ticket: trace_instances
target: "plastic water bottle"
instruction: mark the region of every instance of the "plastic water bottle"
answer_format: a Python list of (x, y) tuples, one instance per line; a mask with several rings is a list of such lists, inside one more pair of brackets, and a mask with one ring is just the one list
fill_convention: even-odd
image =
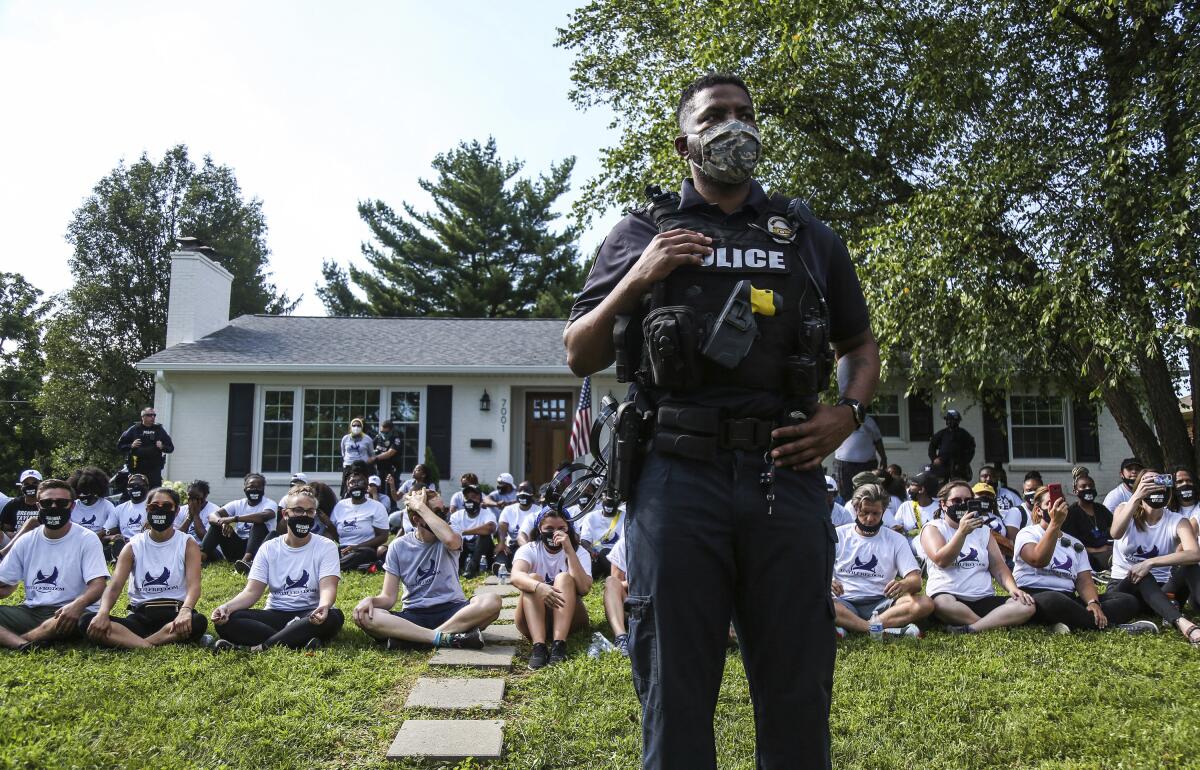
[(599, 632), (593, 634), (592, 640), (588, 647), (587, 654), (589, 658), (598, 659), (603, 653), (615, 649), (612, 643), (608, 641), (606, 637)]
[(482, 574), (487, 572), (487, 556), (481, 556), (479, 563), (479, 569)]
[(870, 618), (869, 623), (869, 633), (872, 640), (881, 640), (883, 636), (883, 624), (879, 612), (875, 611)]
[(500, 584), (508, 584), (510, 581), (510, 574), (506, 565), (502, 564), (497, 574), (498, 578)]

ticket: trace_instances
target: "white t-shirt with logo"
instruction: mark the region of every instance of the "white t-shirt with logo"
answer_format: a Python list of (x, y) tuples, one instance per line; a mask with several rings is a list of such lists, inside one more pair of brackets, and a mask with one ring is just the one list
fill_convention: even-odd
[(530, 510), (524, 513), (520, 523), (519, 532), (526, 535), (527, 537), (531, 537), (535, 527), (537, 518), (544, 509), (545, 511), (545, 506), (540, 506), (536, 503)]
[(1133, 493), (1131, 489), (1123, 483), (1120, 483), (1107, 493), (1103, 501), (1104, 506), (1111, 512), (1115, 513), (1118, 506), (1130, 500)]
[(189, 536), (174, 529), (170, 529), (172, 536), (166, 541), (161, 543), (154, 541), (148, 531), (137, 535), (128, 543), (133, 552), (133, 566), (127, 586), (130, 605), (138, 605), (150, 600), (167, 599), (182, 601), (186, 598), (185, 560), (186, 548)]
[(337, 530), (339, 542), (343, 546), (356, 546), (366, 542), (375, 537), (374, 529), (389, 530), (388, 515), (382, 503), (369, 499), (357, 504), (349, 499), (342, 499), (335, 505), (330, 517)]
[(835, 528), (840, 527), (846, 524), (854, 522), (854, 516), (846, 507), (839, 503), (834, 502), (831, 509), (830, 514), (831, 520)]
[[(565, 547), (555, 554), (548, 552), (541, 541), (527, 543), (520, 547), (514, 555), (513, 560), (526, 562), (529, 566), (529, 571), (541, 575), (545, 583), (552, 585), (556, 577), (560, 574), (568, 571), (568, 566)], [(591, 557), (581, 546), (575, 550), (582, 569), (587, 575), (591, 575)]]
[(508, 538), (514, 542), (521, 529), (521, 524), (528, 513), (535, 513), (541, 508), (535, 503), (531, 504), (530, 509), (522, 509), (518, 503), (513, 503), (503, 508), (498, 519), (498, 525), (504, 523), (508, 523)]
[(253, 560), (249, 578), (266, 584), (269, 591), (265, 609), (295, 612), (315, 609), (320, 603), (319, 583), (322, 578), (333, 575), (340, 578), (340, 559), (337, 544), (325, 537), (310, 535), (309, 542), (297, 548), (288, 545), (285, 536), (268, 540), (262, 546)]
[(71, 513), (71, 521), (99, 535), (118, 527), (118, 519), (115, 506), (106, 498), (99, 498), (90, 507), (77, 499)]
[(940, 502), (934, 498), (928, 506), (921, 506), (916, 501), (908, 500), (901, 505), (896, 514), (896, 523), (904, 528), (905, 532), (917, 531), (917, 537), (919, 537), (919, 530), (928, 522), (934, 518), (940, 507)]
[[(1021, 551), (1024, 546), (1041, 542), (1046, 533), (1040, 524), (1031, 524), (1020, 530), (1014, 541), (1014, 579), (1020, 588), (1046, 589), (1075, 593), (1075, 579), (1081, 572), (1091, 572), (1091, 567), (1086, 550), (1077, 539), (1064, 533), (1059, 537), (1048, 565), (1043, 568), (1033, 567), (1022, 558)], [(1065, 546), (1061, 543), (1064, 539), (1069, 543)], [(1081, 546), (1079, 550), (1074, 549), (1077, 543)]]
[[(1179, 545), (1178, 526), (1184, 518), (1178, 513), (1164, 509), (1162, 517), (1157, 524), (1147, 525), (1145, 530), (1139, 530), (1131, 518), (1122, 537), (1114, 541), (1113, 546), (1111, 575), (1115, 579), (1124, 579), (1128, 574), (1129, 570), (1137, 564), (1148, 559), (1173, 553)], [(1151, 568), (1151, 574), (1156, 582), (1163, 584), (1169, 579), (1172, 567), (1168, 566)]]
[[(926, 563), (928, 574), (926, 592), (931, 597), (941, 593), (948, 593), (960, 598), (976, 599), (994, 595), (988, 549), (992, 531), (986, 527), (980, 527), (967, 535), (956, 560), (947, 567), (940, 567), (931, 557)], [(933, 526), (941, 534), (947, 543), (952, 539), (957, 530), (951, 526), (946, 518), (938, 518), (926, 524), (923, 531)]]
[[(210, 515), (216, 513), (220, 507), (208, 500), (198, 515), (206, 533), (209, 527), (213, 526), (210, 521)], [(178, 530), (182, 531), (182, 529), (189, 519), (189, 511), (185, 503), (177, 515), (173, 526)], [(193, 521), (186, 534), (195, 540), (200, 543), (203, 538), (199, 534)]]
[(997, 492), (997, 506), (1002, 516), (1008, 517), (1007, 511), (1013, 508), (1019, 508), (1023, 506), (1024, 501), (1016, 492), (1006, 487), (1001, 486)]
[[(452, 528), (459, 532), (484, 526), (488, 523), (496, 523), (495, 515), (490, 508), (481, 507), (475, 518), (470, 517), (464, 509), (458, 510), (451, 514), (450, 523)], [(463, 540), (467, 542), (473, 542), (478, 535), (462, 535)]]
[(146, 519), (145, 513), (147, 500), (144, 498), (140, 503), (129, 500), (116, 507), (115, 513), (122, 536), (128, 541), (145, 529)]
[(451, 550), (436, 538), (429, 542), (418, 541), (416, 533), (410, 533), (396, 539), (389, 545), (384, 562), (384, 572), (397, 576), (403, 584), (402, 608), (413, 609), (437, 606), (454, 601), (465, 601), (465, 596), (458, 578), (458, 565), (460, 549)]
[(856, 524), (852, 523), (837, 528), (836, 532), (838, 540), (834, 566), (834, 575), (841, 583), (844, 589), (842, 596), (849, 600), (884, 596), (887, 583), (919, 569), (906, 536), (882, 526), (874, 536), (867, 537), (858, 532)]
[(618, 508), (613, 517), (605, 516), (603, 510), (599, 509), (594, 510), (585, 517), (582, 524), (580, 535), (581, 540), (586, 541), (601, 551), (607, 551), (614, 547), (622, 538), (624, 533), (626, 508), (622, 503)]
[[(257, 505), (253, 505), (245, 498), (232, 501), (222, 506), (228, 517), (239, 516), (243, 516), (270, 511), (275, 513), (278, 508), (277, 502), (264, 495)], [(234, 524), (234, 532), (238, 538), (244, 540), (248, 539), (254, 526), (253, 522), (239, 521)], [(264, 522), (268, 533), (275, 531), (277, 516), (271, 516)]]
[[(20, 583), (24, 586), (25, 599), (23, 605), (29, 607), (58, 607), (72, 602), (84, 592), (89, 581), (98, 577), (110, 578), (105, 560), (102, 543), (94, 533), (81, 526), (71, 525), (67, 533), (56, 539), (46, 537), (44, 527), (38, 527), (16, 540), (9, 553), (0, 563), (0, 583), (14, 586)], [(98, 598), (87, 610), (96, 611), (100, 603)]]

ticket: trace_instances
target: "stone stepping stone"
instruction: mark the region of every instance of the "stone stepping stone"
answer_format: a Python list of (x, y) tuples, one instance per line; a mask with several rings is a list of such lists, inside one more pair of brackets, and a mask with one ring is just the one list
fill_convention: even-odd
[(499, 585), (500, 583), (498, 576), (492, 575), (487, 577), (484, 581), (484, 585)]
[(523, 638), (513, 624), (494, 624), (483, 630), (482, 635), (485, 642), (490, 644), (503, 643), (514, 643), (522, 641)]
[(404, 722), (387, 752), (387, 759), (402, 759), (417, 758), (429, 760), (459, 761), (468, 757), (485, 760), (502, 758), (504, 720), (410, 720)]
[(519, 596), (507, 596), (502, 599), (502, 608), (514, 608), (518, 605), (519, 601)]
[(421, 707), (448, 710), (474, 708), (488, 710), (500, 710), (506, 682), (503, 678), (440, 678), (420, 677), (410, 693), (405, 704), (406, 708)]
[(508, 596), (519, 596), (520, 590), (509, 583), (504, 585), (486, 585), (478, 587), (475, 592), (477, 594), (497, 594), (503, 597)]
[(510, 623), (515, 622), (516, 608), (514, 607), (510, 607), (508, 608), (502, 608), (498, 617), (497, 622), (504, 623)]
[(439, 648), (430, 659), (429, 663), (433, 666), (445, 666), (498, 669), (507, 669), (511, 667), (516, 648), (512, 646), (494, 646), (476, 650)]

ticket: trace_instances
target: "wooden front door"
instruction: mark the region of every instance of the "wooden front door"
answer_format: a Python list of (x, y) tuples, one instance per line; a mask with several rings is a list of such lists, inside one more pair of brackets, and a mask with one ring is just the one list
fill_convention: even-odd
[(525, 412), (525, 477), (538, 486), (550, 480), (556, 468), (568, 459), (568, 450), (574, 407), (574, 393), (569, 391), (555, 392), (531, 392), (526, 395)]

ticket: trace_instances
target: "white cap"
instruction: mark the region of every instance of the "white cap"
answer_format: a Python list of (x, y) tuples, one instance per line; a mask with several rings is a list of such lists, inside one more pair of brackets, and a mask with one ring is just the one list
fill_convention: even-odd
[(836, 482), (832, 477), (827, 475), (825, 479), (826, 492), (837, 492), (838, 488)]
[(507, 484), (511, 486), (515, 486), (514, 479), (511, 473), (504, 472), (498, 475), (497, 479), (497, 484)]
[(380, 477), (377, 475), (373, 475), (369, 477), (368, 482), (369, 485), (373, 485), (378, 487), (382, 485)]
[(27, 479), (32, 478), (38, 481), (44, 480), (42, 474), (38, 471), (34, 469), (27, 469), (22, 472), (17, 483), (22, 483)]
[(293, 473), (290, 483), (308, 483), (308, 478), (304, 472), (298, 472), (294, 474)]

